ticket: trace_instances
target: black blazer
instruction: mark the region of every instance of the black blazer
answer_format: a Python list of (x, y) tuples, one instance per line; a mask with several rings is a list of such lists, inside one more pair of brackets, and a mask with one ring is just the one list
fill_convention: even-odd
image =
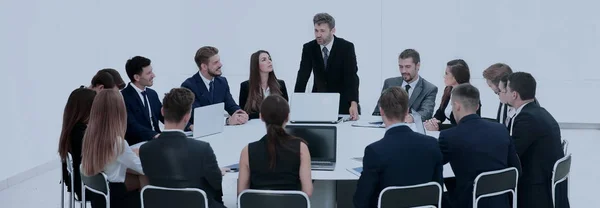
[(294, 92), (305, 92), (308, 80), (312, 71), (314, 75), (314, 82), (312, 92), (336, 92), (340, 94), (339, 114), (349, 114), (349, 108), (352, 101), (359, 102), (359, 78), (357, 74), (358, 68), (357, 64), (354, 44), (344, 39), (334, 36), (333, 44), (328, 57), (328, 65), (324, 67), (323, 55), (319, 44), (313, 40), (303, 45), (301, 61), (297, 76)]
[(436, 139), (413, 131), (407, 126), (398, 126), (388, 129), (382, 139), (371, 144), (365, 148), (363, 162), (363, 170), (359, 179), (354, 197), (354, 207), (357, 208), (377, 207), (378, 196), (383, 189), (390, 186), (403, 186), (414, 185), (434, 181), (443, 186), (443, 172), (442, 155)]
[(157, 93), (153, 89), (147, 88), (146, 89), (148, 101), (152, 112), (153, 126), (151, 124), (149, 115), (144, 109), (144, 102), (131, 83), (121, 91), (127, 110), (127, 128), (125, 138), (130, 145), (133, 145), (140, 142), (151, 140), (156, 134), (160, 133), (159, 121), (164, 123), (164, 118), (161, 112), (162, 104)]
[[(239, 99), (240, 107), (245, 110), (245, 106), (247, 102), (247, 100), (249, 96), (249, 81), (247, 80), (240, 84), (240, 90)], [(281, 93), (282, 91), (282, 97), (288, 101), (289, 101), (287, 90), (284, 80), (276, 80), (278, 81), (280, 88)], [(259, 118), (260, 109), (255, 110), (257, 111), (246, 112), (249, 114), (249, 119), (254, 119)]]
[(224, 110), (228, 112), (229, 115), (231, 115), (241, 108), (236, 104), (230, 92), (230, 88), (228, 82), (226, 78), (222, 76), (214, 77), (213, 82), (213, 91), (212, 96), (201, 77), (199, 73), (195, 73), (192, 77), (190, 77), (183, 82), (181, 86), (182, 87), (190, 89), (195, 95), (195, 99), (192, 105), (192, 115), (189, 121), (188, 128), (189, 124), (193, 124), (194, 120), (194, 114), (193, 112), (195, 108), (214, 104), (219, 103), (224, 103)]
[[(439, 128), (440, 131), (443, 130), (453, 127), (457, 125), (457, 123), (451, 111), (449, 118), (447, 118), (446, 119), (445, 110), (449, 105), (449, 104), (451, 101), (449, 99), (449, 101), (435, 112), (434, 117), (435, 118), (440, 121)], [(479, 108), (476, 112), (476, 114), (480, 116), (481, 114), (481, 102), (479, 102), (480, 107)], [(447, 119), (450, 121), (450, 124), (443, 124), (443, 122)]]
[[(520, 158), (523, 169), (519, 183), (518, 198), (518, 207), (552, 207), (551, 186), (551, 180), (553, 167), (555, 162), (564, 156), (562, 145), (560, 128), (557, 122), (550, 113), (536, 102), (532, 102), (525, 105), (520, 112), (516, 116), (512, 128), (512, 138), (514, 139), (516, 150)], [(558, 186), (557, 195), (557, 207), (569, 207), (566, 191), (566, 183)]]
[[(483, 172), (503, 169), (509, 167), (515, 167), (520, 170), (521, 166), (511, 138), (507, 129), (504, 125), (491, 121), (482, 118), (475, 114), (463, 117), (457, 126), (440, 132), (438, 143), (443, 154), (444, 164), (449, 162), (455, 175), (456, 181), (456, 186), (454, 190), (448, 190), (450, 202), (453, 207), (468, 208), (472, 207), (472, 194), (474, 181), (478, 174)], [(479, 200), (479, 207), (502, 208), (510, 207), (510, 202), (507, 194)]]
[(224, 207), (222, 197), (222, 175), (212, 148), (209, 143), (203, 141), (187, 138), (184, 133), (178, 132), (163, 132), (159, 137), (148, 142), (142, 145), (139, 152), (143, 170), (151, 185), (175, 188), (198, 188), (206, 192), (209, 206), (211, 208), (219, 208)]

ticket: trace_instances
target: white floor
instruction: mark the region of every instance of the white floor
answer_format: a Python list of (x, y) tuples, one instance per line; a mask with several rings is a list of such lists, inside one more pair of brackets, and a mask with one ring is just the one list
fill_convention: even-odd
[[(600, 154), (598, 153), (600, 146), (600, 131), (596, 130), (562, 130), (563, 138), (569, 141), (569, 152), (573, 154), (570, 189), (571, 207), (600, 207), (600, 199), (596, 198), (597, 196), (596, 192), (600, 186), (600, 167), (598, 164), (600, 161)], [(14, 207), (23, 208), (37, 208), (41, 207), (50, 208), (55, 208), (60, 207), (60, 186), (58, 182), (60, 177), (60, 169), (58, 168), (47, 173), (28, 180), (4, 190), (0, 192), (0, 207), (5, 208), (10, 208)], [(236, 206), (236, 182), (232, 180), (223, 182), (225, 206), (232, 208)]]

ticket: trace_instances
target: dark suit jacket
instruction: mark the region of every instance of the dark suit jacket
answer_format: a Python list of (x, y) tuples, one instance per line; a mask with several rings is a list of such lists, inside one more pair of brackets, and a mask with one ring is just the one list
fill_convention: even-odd
[(151, 109), (153, 126), (151, 125), (150, 118), (144, 107), (144, 102), (138, 93), (134, 88), (131, 83), (121, 91), (127, 110), (127, 128), (125, 138), (130, 145), (133, 145), (140, 142), (151, 140), (156, 134), (160, 133), (159, 122), (164, 122), (164, 118), (161, 112), (162, 104), (156, 91), (146, 87), (148, 101)]
[(211, 94), (204, 83), (199, 73), (195, 73), (193, 76), (187, 79), (183, 82), (181, 86), (190, 89), (195, 95), (195, 100), (193, 104), (192, 117), (189, 122), (193, 125), (193, 115), (194, 117), (193, 109), (195, 108), (224, 102), (224, 110), (228, 112), (230, 116), (237, 110), (241, 109), (236, 103), (232, 97), (228, 83), (226, 78), (221, 76), (217, 77), (214, 77), (213, 84), (214, 91), (211, 98)]
[[(422, 121), (428, 120), (432, 117), (435, 106), (435, 101), (438, 89), (437, 87), (420, 76), (419, 79), (412, 94), (409, 99), (409, 104), (410, 108), (418, 112), (421, 116)], [(385, 80), (383, 85), (382, 92), (388, 88), (395, 86), (401, 87), (405, 80), (401, 77), (393, 77)], [(379, 109), (379, 105), (377, 104), (374, 110), (373, 115), (380, 115)]]
[(399, 126), (388, 129), (382, 139), (369, 145), (365, 149), (363, 161), (363, 170), (359, 179), (354, 197), (354, 208), (377, 207), (378, 196), (383, 189), (390, 186), (404, 186), (420, 184), (434, 181), (439, 183), (443, 187), (443, 172), (442, 155), (437, 142), (435, 138), (414, 132), (407, 126)]
[[(519, 181), (518, 200), (518, 207), (552, 207), (551, 186), (551, 180), (553, 167), (555, 162), (565, 156), (561, 144), (561, 135), (560, 128), (557, 122), (548, 111), (534, 102), (525, 105), (520, 112), (513, 118), (512, 137), (514, 139), (516, 150), (521, 160), (523, 170)], [(557, 188), (557, 207), (569, 207), (566, 192), (566, 183)]]
[[(456, 188), (453, 190), (449, 190), (451, 207), (462, 208), (468, 208), (472, 207), (472, 196), (474, 180), (482, 172), (498, 170), (510, 167), (515, 167), (520, 170), (521, 168), (520, 163), (510, 136), (506, 126), (498, 123), (486, 120), (474, 114), (463, 117), (457, 126), (440, 132), (439, 139), (439, 145), (443, 154), (444, 164), (449, 162), (455, 175), (456, 181)], [(500, 208), (506, 208), (510, 207), (510, 202), (507, 194), (501, 196), (497, 196), (480, 200), (478, 205), (479, 207)]]
[(298, 72), (294, 92), (305, 92), (308, 80), (312, 71), (314, 75), (314, 82), (312, 92), (335, 92), (340, 94), (339, 114), (349, 114), (349, 108), (352, 101), (359, 102), (359, 78), (357, 74), (358, 69), (357, 64), (354, 44), (344, 39), (334, 36), (333, 44), (328, 57), (327, 66), (324, 66), (323, 56), (320, 46), (315, 39), (303, 45), (300, 67)]
[[(245, 110), (245, 106), (247, 102), (247, 100), (249, 96), (249, 81), (247, 80), (240, 84), (240, 90), (239, 99), (240, 107)], [(285, 83), (283, 80), (278, 80), (279, 86), (280, 86), (280, 90), (282, 93), (282, 97), (289, 101), (287, 90)], [(249, 119), (254, 119), (259, 118), (260, 109), (255, 110), (257, 111), (246, 112), (249, 114)]]
[(163, 132), (159, 137), (142, 145), (140, 149), (140, 157), (144, 173), (148, 178), (151, 185), (174, 188), (198, 188), (206, 192), (208, 201), (209, 207), (213, 208), (218, 207), (224, 207), (222, 199), (222, 175), (212, 148), (209, 143), (188, 138), (182, 132)]
[[(457, 125), (457, 123), (451, 111), (449, 118), (446, 118), (445, 111), (446, 108), (449, 107), (451, 100), (450, 100), (443, 106), (442, 107), (444, 108), (438, 108), (438, 110), (436, 110), (434, 117), (435, 118), (441, 122), (439, 125), (439, 129), (440, 131), (443, 130), (453, 127)], [(476, 111), (477, 115), (481, 116), (481, 101), (479, 104), (480, 106), (478, 110)], [(447, 119), (450, 121), (450, 124), (443, 124), (443, 122)]]

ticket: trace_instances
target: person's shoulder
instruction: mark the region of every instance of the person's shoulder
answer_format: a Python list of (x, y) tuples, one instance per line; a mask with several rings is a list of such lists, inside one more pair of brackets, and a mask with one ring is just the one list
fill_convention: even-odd
[(423, 86), (426, 88), (438, 89), (437, 88), (437, 86), (428, 81), (424, 78), (423, 77), (419, 77), (420, 80), (421, 78)]
[(334, 41), (342, 44), (343, 45), (353, 46), (355, 45), (351, 42), (343, 38), (339, 37), (336, 36), (334, 40)]
[(316, 40), (317, 39), (313, 39), (313, 40), (307, 42), (303, 44), (303, 47), (306, 48), (311, 47), (318, 46), (318, 44)]
[(249, 84), (249, 80), (246, 80), (242, 82), (239, 84), (242, 86), (248, 86)]
[(223, 76), (216, 76), (218, 77), (214, 77), (215, 81), (226, 83), (228, 83), (227, 78)]
[(398, 77), (391, 77), (384, 80), (384, 83), (390, 84), (400, 82), (401, 84), (403, 80), (402, 77), (396, 76)]

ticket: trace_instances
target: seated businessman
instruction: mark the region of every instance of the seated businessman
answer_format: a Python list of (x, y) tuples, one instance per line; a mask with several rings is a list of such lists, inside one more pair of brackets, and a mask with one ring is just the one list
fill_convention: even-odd
[[(456, 127), (441, 131), (439, 137), (439, 145), (443, 155), (444, 164), (449, 162), (455, 175), (456, 183), (451, 185), (445, 184), (448, 191), (448, 207), (445, 203), (444, 207), (468, 208), (473, 206), (472, 198), (473, 186), (475, 178), (482, 172), (498, 170), (504, 169), (510, 167), (514, 167), (520, 170), (521, 166), (514, 145), (507, 129), (504, 125), (480, 117), (476, 112), (479, 107), (480, 95), (477, 88), (467, 83), (456, 86), (452, 92), (451, 97), (453, 115), (458, 123)], [(511, 207), (510, 199), (508, 194), (481, 199), (477, 207), (503, 208), (507, 208)]]
[[(421, 120), (424, 121), (431, 119), (434, 110), (436, 97), (438, 89), (437, 87), (426, 80), (419, 75), (420, 65), (420, 55), (415, 49), (406, 49), (399, 55), (398, 60), (399, 70), (402, 76), (385, 79), (382, 91), (393, 86), (401, 86), (409, 94), (409, 108), (410, 108), (418, 112), (421, 116)], [(372, 115), (380, 115), (379, 106), (376, 107)], [(408, 114), (405, 121), (410, 123), (413, 122), (413, 118)]]
[(434, 181), (442, 185), (443, 181), (443, 174), (442, 155), (436, 139), (432, 137), (415, 132), (414, 133), (404, 120), (409, 110), (408, 105), (408, 94), (398, 86), (385, 89), (378, 101), (382, 118), (386, 128), (386, 133), (382, 139), (367, 146), (364, 151), (363, 164), (363, 170), (357, 184), (356, 191), (354, 197), (354, 208), (373, 208), (377, 207), (378, 197), (381, 191), (385, 188), (391, 186), (404, 186), (415, 185)]
[[(248, 120), (248, 114), (238, 106), (231, 95), (229, 86), (226, 78), (222, 76), (222, 72), (221, 69), (223, 65), (220, 61), (219, 52), (217, 48), (210, 46), (204, 46), (197, 50), (194, 60), (200, 71), (184, 81), (181, 86), (189, 89), (194, 93), (195, 98), (192, 109), (199, 107), (220, 103), (224, 103), (224, 110), (228, 112), (229, 116), (226, 121), (226, 125), (237, 125), (246, 123)], [(190, 123), (189, 128), (193, 130), (193, 110), (192, 113), (192, 117), (189, 122)]]
[(127, 128), (125, 138), (130, 145), (149, 140), (156, 137), (160, 133), (159, 122), (165, 122), (160, 111), (162, 104), (159, 99), (158, 94), (153, 90), (149, 88), (153, 85), (154, 74), (150, 59), (140, 56), (135, 56), (127, 61), (126, 66), (126, 72), (131, 81), (128, 86), (121, 91), (127, 110)]
[[(160, 186), (170, 188), (198, 188), (204, 191), (207, 196), (209, 208), (220, 208), (224, 207), (222, 197), (222, 171), (219, 167), (214, 153), (209, 143), (203, 141), (187, 138), (183, 131), (187, 124), (191, 116), (191, 108), (194, 101), (194, 94), (189, 90), (185, 88), (176, 88), (164, 95), (162, 112), (165, 122), (165, 129), (157, 139), (152, 140), (141, 146), (139, 154), (144, 172), (148, 178), (150, 185)], [(166, 207), (170, 207), (168, 203), (160, 205)]]

